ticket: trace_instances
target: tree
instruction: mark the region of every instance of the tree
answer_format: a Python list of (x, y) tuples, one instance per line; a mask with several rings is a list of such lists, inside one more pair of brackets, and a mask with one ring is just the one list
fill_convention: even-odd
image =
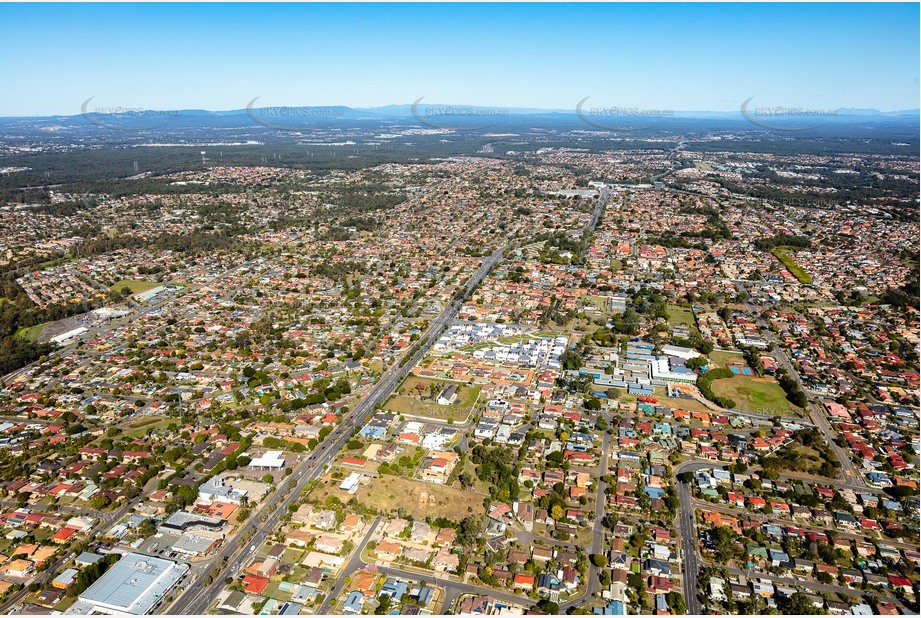
[(375, 608), (374, 613), (376, 615), (385, 615), (389, 612), (391, 605), (392, 601), (390, 595), (383, 595), (379, 597), (379, 604), (377, 608)]
[(591, 554), (590, 559), (591, 563), (596, 567), (600, 569), (606, 568), (608, 563), (607, 557), (603, 554)]
[(784, 614), (811, 615), (826, 614), (824, 610), (815, 606), (807, 595), (798, 591), (789, 597), (780, 599), (778, 605)]
[(144, 537), (148, 537), (152, 535), (156, 532), (156, 528), (155, 523), (149, 518), (142, 521), (139, 525), (137, 530), (139, 535)]
[(558, 521), (562, 520), (563, 516), (563, 511), (562, 507), (558, 504), (554, 504), (551, 510), (551, 517), (555, 520), (553, 521)]
[(682, 615), (686, 613), (686, 603), (684, 597), (680, 594), (676, 592), (669, 592), (666, 598), (669, 607), (674, 615)]
[(89, 508), (96, 510), (101, 510), (105, 508), (111, 504), (110, 499), (105, 495), (100, 494), (93, 497), (89, 502)]
[(612, 582), (612, 578), (610, 570), (602, 570), (600, 574), (600, 580), (601, 586), (605, 589), (609, 588)]
[(642, 576), (636, 573), (628, 573), (628, 585), (636, 590), (641, 590), (644, 586), (644, 581)]

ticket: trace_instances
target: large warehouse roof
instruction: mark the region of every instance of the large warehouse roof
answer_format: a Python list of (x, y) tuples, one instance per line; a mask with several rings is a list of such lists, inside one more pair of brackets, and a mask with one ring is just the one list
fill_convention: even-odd
[(140, 615), (147, 613), (184, 574), (189, 569), (188, 565), (135, 553), (129, 553), (107, 571), (91, 586), (78, 597), (79, 601), (65, 612), (71, 614), (85, 614), (93, 612), (113, 612)]

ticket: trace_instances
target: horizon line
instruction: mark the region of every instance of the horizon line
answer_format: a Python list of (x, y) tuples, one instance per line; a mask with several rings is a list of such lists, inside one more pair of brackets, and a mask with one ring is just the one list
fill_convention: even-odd
[[(579, 105), (569, 108), (540, 107), (536, 106), (453, 103), (421, 103), (417, 102), (391, 103), (375, 106), (336, 104), (306, 104), (292, 105), (288, 104), (248, 106), (220, 109), (212, 109), (201, 107), (154, 108), (121, 106), (114, 108), (104, 108), (111, 111), (91, 111), (79, 109), (72, 113), (38, 114), (0, 114), (0, 118), (48, 118), (84, 116), (88, 114), (101, 115), (113, 115), (146, 112), (189, 112), (193, 111), (211, 113), (245, 112), (249, 110), (280, 109), (330, 108), (341, 108), (359, 111), (371, 111), (397, 107), (453, 107), (479, 109), (512, 110), (523, 110), (529, 113), (555, 113), (579, 115), (582, 111)], [(745, 114), (744, 106), (747, 101), (738, 108), (720, 110), (716, 109), (656, 109), (631, 105), (607, 105), (591, 106), (590, 109), (614, 110), (635, 110), (642, 113), (622, 114), (626, 117), (647, 115), (654, 111), (661, 113), (667, 111), (668, 115), (687, 114)], [(775, 109), (782, 107), (787, 110), (809, 113), (819, 111), (836, 111), (875, 112), (879, 114), (921, 114), (921, 107), (902, 108), (885, 110), (874, 107), (827, 107), (822, 109), (799, 106), (762, 105), (758, 108)], [(83, 103), (88, 103), (94, 96)]]

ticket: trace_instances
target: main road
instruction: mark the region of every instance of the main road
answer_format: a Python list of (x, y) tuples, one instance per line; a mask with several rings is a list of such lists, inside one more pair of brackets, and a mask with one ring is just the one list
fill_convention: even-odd
[(598, 224), (611, 195), (611, 189), (606, 188), (601, 191), (591, 219), (586, 225), (583, 231), (583, 237), (584, 245), (580, 253), (579, 262), (584, 263), (585, 254), (589, 247), (589, 242), (591, 235)]
[(697, 550), (698, 546), (698, 538), (696, 528), (694, 505), (688, 484), (681, 481), (679, 475), (685, 472), (693, 472), (698, 470), (721, 467), (723, 464), (693, 460), (679, 465), (674, 470), (679, 503), (678, 526), (681, 538), (681, 556), (684, 596), (688, 615), (700, 615), (702, 608), (698, 596), (698, 576), (700, 568)]
[[(820, 430), (829, 446), (834, 452), (840, 463), (842, 473), (841, 477), (844, 484), (852, 489), (866, 489), (866, 485), (860, 472), (852, 461), (849, 453), (836, 442), (837, 434), (829, 422), (823, 409), (815, 403), (808, 390), (805, 386), (799, 373), (772, 332), (768, 327), (758, 310), (751, 302), (747, 300), (746, 305), (750, 313), (754, 315), (760, 330), (764, 335), (767, 342), (774, 345), (773, 355), (779, 360), (786, 370), (789, 376), (793, 378), (797, 385), (807, 395), (807, 411), (814, 425)], [(736, 280), (736, 286), (738, 290), (748, 293), (742, 282)]]
[[(95, 517), (100, 521), (85, 535), (87, 539), (92, 540), (102, 534), (106, 527), (122, 518), (144, 499), (148, 491), (152, 490), (158, 479), (155, 477), (149, 480), (138, 496), (127, 502), (115, 511), (107, 514), (89, 509), (82, 509), (74, 512)], [(29, 583), (36, 583), (41, 584), (49, 580), (51, 576), (68, 563), (73, 556), (69, 553), (61, 556), (35, 576)], [(11, 609), (17, 605), (29, 592), (28, 586), (24, 586), (21, 590), (15, 593), (0, 606), (0, 614), (9, 614)], [(59, 507), (60, 512), (71, 512), (67, 507)]]
[(463, 294), (453, 300), (430, 325), (420, 340), (420, 344), (411, 357), (390, 367), (355, 408), (345, 416), (313, 453), (303, 460), (266, 500), (258, 515), (254, 514), (250, 519), (214, 558), (210, 583), (196, 581), (162, 612), (174, 614), (205, 614), (223, 587), (225, 578), (234, 575), (266, 540), (278, 526), (282, 517), (288, 512), (288, 506), (296, 502), (304, 489), (324, 472), (347, 440), (351, 438), (356, 428), (364, 424), (377, 408), (378, 404), (385, 402), (397, 386), (428, 351), (443, 331), (455, 319), (459, 308), (469, 295), (502, 259), (506, 247), (501, 247), (485, 260), (465, 285)]

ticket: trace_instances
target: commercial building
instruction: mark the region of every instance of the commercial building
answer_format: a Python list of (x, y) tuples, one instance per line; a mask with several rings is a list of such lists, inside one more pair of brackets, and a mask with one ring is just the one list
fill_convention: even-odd
[(91, 586), (78, 596), (78, 601), (64, 613), (72, 615), (117, 614), (143, 615), (149, 613), (152, 609), (183, 576), (189, 569), (188, 565), (167, 560), (134, 553), (129, 553), (109, 569)]
[(89, 331), (86, 327), (80, 327), (75, 329), (62, 333), (51, 338), (51, 342), (61, 345)]
[(285, 465), (285, 460), (281, 451), (269, 451), (258, 457), (251, 459), (249, 466), (255, 469), (282, 469)]

